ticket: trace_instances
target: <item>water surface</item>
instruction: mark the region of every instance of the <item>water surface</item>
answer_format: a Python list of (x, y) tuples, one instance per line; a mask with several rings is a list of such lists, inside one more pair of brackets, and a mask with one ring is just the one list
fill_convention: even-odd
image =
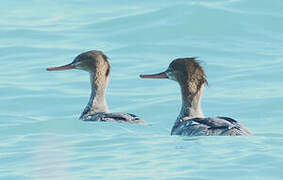
[[(278, 0), (240, 0), (174, 1), (164, 0), (156, 2), (150, 1), (109, 0), (105, 1), (55, 0), (57, 1), (39, 0), (26, 1), (13, 0), (1, 2), (0, 35), (0, 100), (0, 179), (228, 179), (282, 179), (283, 143), (282, 111), (283, 93), (282, 73), (283, 65), (283, 2)], [(167, 80), (142, 80), (137, 76), (141, 73), (150, 73), (163, 71), (175, 57), (199, 57), (207, 73), (209, 85), (205, 90), (202, 105), (205, 116), (215, 116), (219, 115), (232, 117), (249, 127), (255, 136), (250, 137), (182, 137), (169, 135), (172, 125), (180, 110), (180, 100), (179, 87), (175, 82)], [(151, 125), (146, 126), (112, 123), (96, 123), (79, 121), (78, 117), (86, 104), (90, 94), (88, 73), (80, 71), (50, 72), (45, 71), (46, 67), (65, 64), (71, 62), (75, 56), (82, 52), (95, 49), (102, 50), (109, 56), (112, 67), (110, 83), (107, 90), (107, 100), (111, 111), (131, 112), (138, 115)]]

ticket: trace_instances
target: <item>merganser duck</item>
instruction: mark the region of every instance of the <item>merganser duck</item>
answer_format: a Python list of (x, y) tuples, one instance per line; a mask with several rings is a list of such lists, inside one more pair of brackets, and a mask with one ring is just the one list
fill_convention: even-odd
[(110, 65), (107, 56), (101, 51), (92, 50), (87, 52), (82, 53), (75, 58), (71, 63), (66, 65), (57, 67), (47, 68), (48, 71), (53, 71), (74, 69), (78, 69), (83, 70), (89, 72), (90, 77), (91, 89), (91, 95), (88, 103), (81, 115), (79, 119), (86, 121), (95, 121), (118, 122), (124, 122), (136, 124), (146, 124), (146, 122), (142, 120), (134, 114), (126, 113), (114, 112), (116, 113), (110, 113), (106, 102), (105, 96), (105, 92), (108, 82), (110, 74)]
[(147, 78), (170, 79), (178, 82), (180, 86), (181, 90), (182, 98), (182, 107), (179, 115), (176, 120), (174, 125), (171, 131), (171, 135), (198, 136), (230, 136), (249, 135), (253, 134), (248, 130), (249, 129), (232, 118), (226, 117), (204, 117), (201, 107), (201, 98), (203, 91), (204, 87), (207, 83), (205, 72), (199, 63), (195, 58), (180, 58), (173, 60), (166, 71), (156, 74), (150, 74), (140, 75), (141, 78)]

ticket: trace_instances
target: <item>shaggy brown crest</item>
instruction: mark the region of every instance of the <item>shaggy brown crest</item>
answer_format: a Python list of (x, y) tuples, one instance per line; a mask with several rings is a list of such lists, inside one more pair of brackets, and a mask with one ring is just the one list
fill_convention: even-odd
[[(81, 54), (76, 57), (73, 62), (74, 63), (78, 63), (78, 68), (91, 72), (92, 72), (95, 70), (96, 70), (96, 73), (103, 73), (105, 72), (104, 76), (108, 76), (110, 72), (110, 64), (108, 60), (108, 57), (101, 51), (96, 51), (92, 50), (94, 51), (89, 51)], [(99, 71), (97, 71), (98, 70), (99, 68)]]
[(207, 84), (206, 76), (204, 71), (199, 62), (193, 57), (190, 58), (180, 58), (176, 59), (170, 63), (168, 70), (169, 71), (173, 72), (173, 74), (178, 82), (179, 82), (181, 86), (185, 86), (188, 87), (184, 89), (186, 89), (190, 91), (188, 92), (193, 94), (195, 93), (200, 89), (203, 84)]

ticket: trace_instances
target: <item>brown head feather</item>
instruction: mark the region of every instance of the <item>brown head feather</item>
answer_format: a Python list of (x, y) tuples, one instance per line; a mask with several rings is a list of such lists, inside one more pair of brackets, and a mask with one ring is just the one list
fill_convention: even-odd
[(77, 56), (73, 62), (73, 63), (77, 64), (77, 68), (80, 69), (85, 70), (89, 72), (94, 72), (98, 75), (101, 75), (108, 76), (110, 72), (110, 64), (108, 60), (108, 57), (101, 51), (91, 50), (93, 51), (88, 51), (81, 54)]
[(200, 89), (203, 84), (207, 84), (206, 76), (204, 71), (199, 62), (193, 57), (189, 58), (180, 58), (173, 60), (169, 66), (168, 71), (171, 72), (174, 77), (175, 80), (178, 81), (181, 86), (185, 86), (187, 90), (188, 90), (190, 94), (194, 94)]

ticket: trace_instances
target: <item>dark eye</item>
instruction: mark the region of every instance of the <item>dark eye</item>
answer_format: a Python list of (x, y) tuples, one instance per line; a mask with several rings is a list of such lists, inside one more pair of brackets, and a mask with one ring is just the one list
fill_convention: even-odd
[(77, 58), (74, 59), (73, 63), (78, 63), (82, 60), (81, 59), (77, 57)]

